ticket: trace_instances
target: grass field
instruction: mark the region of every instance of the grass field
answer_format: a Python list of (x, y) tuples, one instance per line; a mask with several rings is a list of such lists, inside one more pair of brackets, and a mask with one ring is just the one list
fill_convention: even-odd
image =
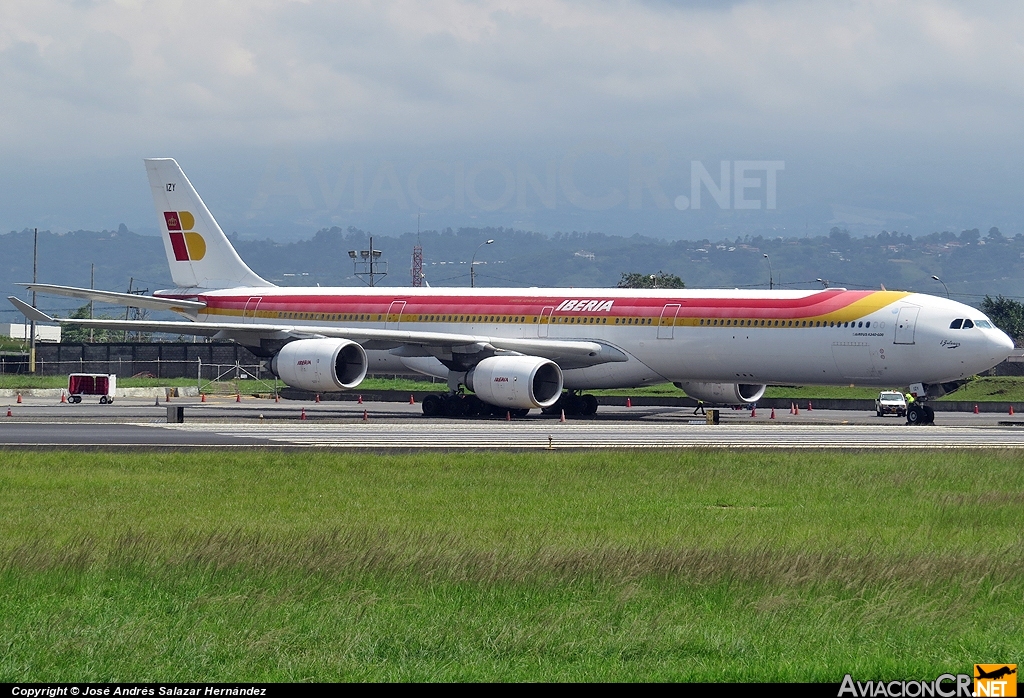
[(695, 451), (378, 455), (330, 453), (80, 453), (7, 451), (0, 457), (0, 681), (471, 680), (840, 680), (847, 671), (859, 678), (932, 678), (940, 672), (966, 672), (974, 661), (1014, 661), (1024, 653), (1024, 455), (1013, 452), (745, 452)]

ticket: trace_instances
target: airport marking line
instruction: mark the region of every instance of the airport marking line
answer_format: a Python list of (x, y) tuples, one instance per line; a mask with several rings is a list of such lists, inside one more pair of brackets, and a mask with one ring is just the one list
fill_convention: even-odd
[(482, 424), (448, 423), (438, 424), (328, 424), (318, 423), (287, 425), (275, 424), (149, 424), (140, 425), (195, 434), (205, 433), (246, 438), (260, 438), (293, 445), (343, 448), (440, 449), (635, 448), (717, 447), (759, 449), (768, 448), (942, 449), (957, 448), (1024, 448), (1024, 430), (968, 427), (909, 427), (905, 429), (880, 429), (868, 426), (765, 426), (632, 424), (628, 425), (494, 422)]

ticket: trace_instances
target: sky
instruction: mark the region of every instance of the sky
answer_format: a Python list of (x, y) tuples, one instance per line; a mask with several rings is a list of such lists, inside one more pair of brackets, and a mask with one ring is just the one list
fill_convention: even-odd
[(916, 234), (997, 226), (1006, 234), (1024, 232), (1021, 119), (1024, 96), (1024, 6), (1011, 2), (894, 2), (501, 1), (159, 0), (5, 0), (0, 6), (0, 230), (130, 229), (156, 235), (157, 224), (142, 163), (144, 157), (175, 157), (226, 231), (253, 238), (302, 239), (323, 227), (351, 225), (382, 234), (465, 226), (500, 226), (548, 232), (572, 230), (696, 239), (762, 234), (817, 236), (838, 225), (860, 235), (895, 230)]

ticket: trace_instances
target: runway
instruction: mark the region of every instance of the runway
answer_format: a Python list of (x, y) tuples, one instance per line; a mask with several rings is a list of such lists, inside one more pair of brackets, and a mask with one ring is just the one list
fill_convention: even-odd
[(504, 422), (476, 423), (456, 422), (452, 423), (254, 425), (250, 424), (224, 426), (201, 424), (152, 426), (159, 430), (175, 432), (204, 440), (208, 437), (265, 440), (272, 444), (307, 447), (384, 450), (391, 449), (550, 449), (635, 448), (841, 448), (845, 449), (938, 448), (1024, 448), (1024, 430), (959, 427), (924, 427), (892, 429), (852, 425), (738, 425), (611, 423), (548, 423)]
[(878, 449), (901, 448), (921, 449), (1024, 448), (1024, 428), (998, 424), (1012, 418), (1003, 415), (958, 413), (941, 415), (944, 425), (909, 428), (896, 418), (876, 418), (873, 413), (824, 411), (772, 415), (761, 410), (753, 417), (745, 410), (723, 410), (721, 425), (707, 425), (689, 409), (667, 407), (603, 408), (596, 419), (560, 421), (535, 415), (519, 420), (468, 421), (423, 418), (419, 405), (380, 402), (372, 405), (295, 403), (250, 399), (241, 403), (225, 400), (217, 402), (175, 401), (185, 407), (185, 424), (168, 424), (166, 405), (127, 400), (114, 405), (62, 405), (39, 400), (12, 407), (12, 417), (0, 417), (0, 447), (70, 449), (99, 448), (132, 449), (191, 449), (229, 448), (399, 450), (667, 448)]

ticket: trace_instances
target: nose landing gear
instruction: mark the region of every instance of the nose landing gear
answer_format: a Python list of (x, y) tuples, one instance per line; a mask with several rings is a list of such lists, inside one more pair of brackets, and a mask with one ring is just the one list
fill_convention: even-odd
[(912, 426), (917, 425), (926, 425), (934, 423), (934, 413), (933, 409), (926, 405), (915, 402), (907, 407), (907, 424)]

